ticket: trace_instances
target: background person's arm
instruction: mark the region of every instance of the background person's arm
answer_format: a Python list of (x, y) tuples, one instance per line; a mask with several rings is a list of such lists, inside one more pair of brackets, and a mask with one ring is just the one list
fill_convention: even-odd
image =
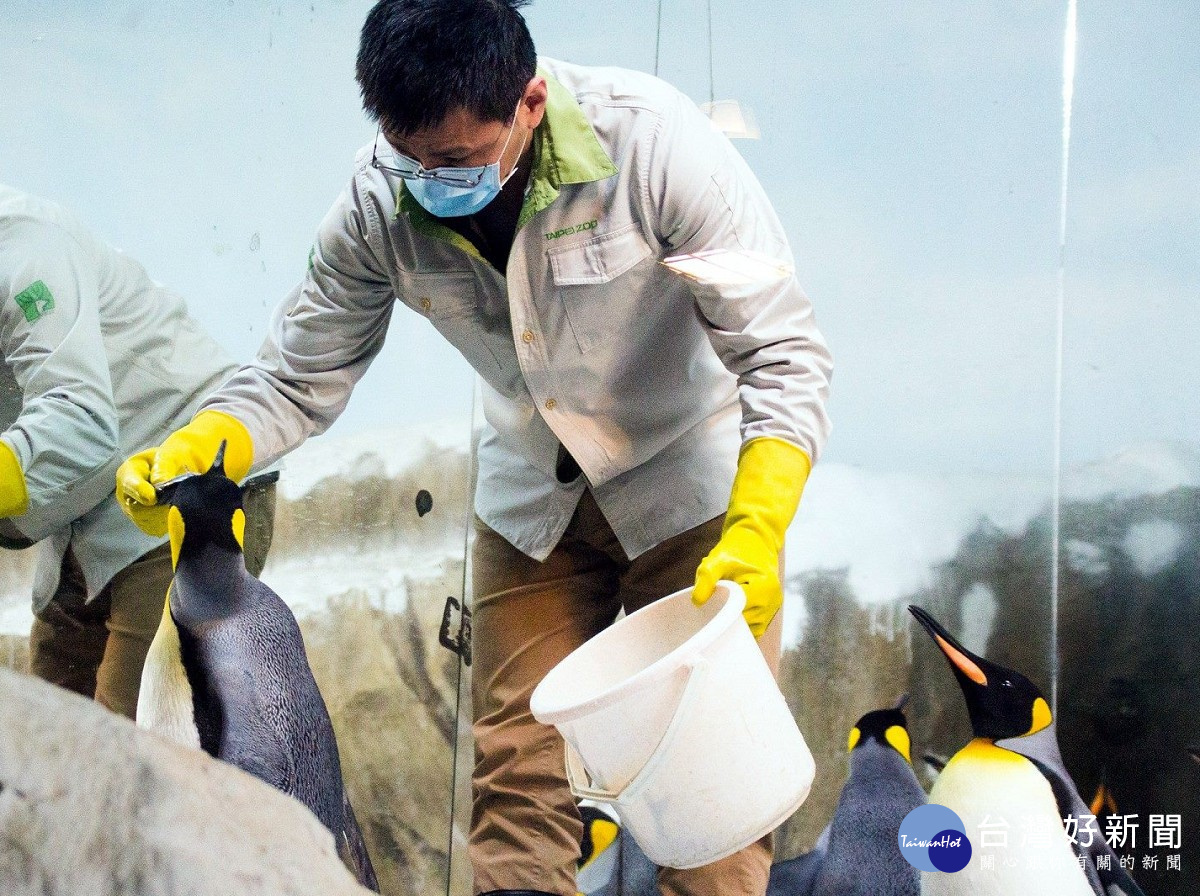
[(4, 494), (0, 516), (18, 517), (29, 511), (38, 511), (38, 532), (25, 533), (36, 539), (66, 524), (91, 506), (81, 506), (76, 488), (112, 461), (118, 445), (119, 424), (99, 315), (99, 286), (94, 260), (65, 230), (47, 223), (17, 219), (0, 226), (0, 350), (21, 394), (21, 411), (0, 437), (0, 493)]

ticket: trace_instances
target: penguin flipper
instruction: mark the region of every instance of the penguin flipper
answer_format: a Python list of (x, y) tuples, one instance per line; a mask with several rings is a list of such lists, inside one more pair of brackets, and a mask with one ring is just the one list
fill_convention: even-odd
[(241, 724), (242, 720), (231, 715), (226, 718), (222, 745), (218, 758), (230, 763), (306, 804), (311, 811), (318, 814), (318, 807), (313, 805), (298, 792), (297, 760), (292, 751), (296, 748), (271, 725), (265, 724), (261, 721), (272, 717), (256, 692), (252, 708), (257, 717), (253, 724)]
[(1103, 871), (1099, 874), (1104, 890), (1102, 896), (1146, 896), (1146, 894), (1124, 869), (1118, 864), (1109, 871)]
[(619, 881), (620, 886), (619, 893), (623, 896), (657, 896), (659, 891), (657, 885), (657, 874), (658, 870), (626, 828), (622, 828), (618, 838), (620, 852)]
[[(1046, 778), (1053, 792), (1058, 806), (1060, 818), (1074, 817), (1078, 831), (1071, 844), (1076, 856), (1084, 860), (1082, 864), (1090, 883), (1098, 896), (1147, 896), (1144, 892), (1121, 865), (1119, 859), (1106, 840), (1071, 780), (1040, 760), (1027, 756)], [(1082, 832), (1087, 828), (1091, 829), (1090, 843), (1085, 846), (1082, 841)], [(1107, 856), (1106, 868), (1101, 868), (1096, 859), (1101, 856)]]
[(365, 845), (365, 842), (347, 793), (343, 792), (343, 808), (344, 824), (343, 829), (337, 837), (337, 851), (341, 860), (352, 873), (361, 885), (377, 893), (380, 892), (378, 880)]
[[(1073, 817), (1080, 829), (1095, 825), (1094, 816), (1078, 791), (1063, 762), (1057, 740), (1056, 721), (1031, 735), (997, 741), (997, 745), (1024, 756), (1035, 765), (1048, 781), (1058, 806), (1060, 818)], [(1118, 858), (1096, 825), (1088, 845), (1084, 846), (1077, 835), (1072, 845), (1076, 855), (1084, 859), (1083, 865), (1089, 882), (1099, 896), (1145, 896), (1144, 892), (1121, 865)], [(1097, 859), (1101, 856), (1108, 856), (1108, 869), (1099, 869)]]
[(201, 744), (195, 717), (192, 687), (184, 665), (179, 631), (170, 610), (168, 588), (168, 596), (159, 625), (148, 651), (142, 671), (136, 714), (136, 724), (177, 743), (200, 750)]

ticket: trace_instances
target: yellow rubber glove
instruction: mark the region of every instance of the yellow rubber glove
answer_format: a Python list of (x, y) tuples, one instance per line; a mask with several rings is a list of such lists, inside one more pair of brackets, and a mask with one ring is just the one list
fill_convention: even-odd
[(700, 606), (712, 596), (718, 580), (725, 579), (741, 585), (746, 595), (745, 618), (756, 638), (761, 636), (782, 605), (783, 593), (779, 575), (779, 560), (786, 530), (794, 515), (811, 468), (811, 460), (803, 450), (781, 439), (765, 437), (747, 442), (742, 448), (721, 539), (697, 569), (693, 601)]
[(239, 481), (246, 476), (253, 462), (254, 450), (250, 433), (240, 421), (222, 412), (206, 410), (197, 414), (190, 423), (173, 433), (158, 447), (144, 450), (126, 460), (118, 469), (116, 475), (116, 493), (121, 507), (140, 529), (150, 535), (158, 537), (167, 534), (167, 507), (157, 505), (155, 485), (172, 479), (186, 472), (203, 473), (211, 466), (222, 440), (227, 443), (224, 459), (224, 469), (228, 478)]
[(0, 518), (4, 518), (22, 515), (27, 511), (29, 502), (25, 478), (18, 459), (9, 444), (0, 439)]

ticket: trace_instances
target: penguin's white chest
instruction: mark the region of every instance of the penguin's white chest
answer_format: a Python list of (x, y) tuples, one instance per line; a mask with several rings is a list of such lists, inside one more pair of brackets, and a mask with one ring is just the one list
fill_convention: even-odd
[(195, 721), (192, 688), (183, 663), (179, 633), (171, 614), (168, 601), (143, 666), (136, 717), (137, 725), (185, 746), (200, 750), (200, 740)]
[(946, 766), (931, 791), (930, 802), (944, 805), (956, 812), (962, 820), (973, 850), (969, 866), (956, 873), (922, 872), (922, 896), (1095, 896), (1065, 832), (1057, 803), (1047, 780), (1031, 762), (1015, 753), (994, 746), (989, 742), (976, 740), (959, 752)]

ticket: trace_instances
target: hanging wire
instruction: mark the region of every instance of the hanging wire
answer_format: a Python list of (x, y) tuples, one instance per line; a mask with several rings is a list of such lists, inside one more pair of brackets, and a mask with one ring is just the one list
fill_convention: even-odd
[(1051, 616), (1050, 624), (1051, 704), (1052, 713), (1056, 716), (1060, 666), (1059, 647), (1059, 570), (1061, 546), (1062, 414), (1064, 351), (1064, 337), (1068, 178), (1071, 123), (1076, 63), (1077, 17), (1077, 0), (1068, 0), (1063, 57), (1062, 94), (1063, 98), (1058, 277), (1056, 309), (1056, 326), (1052, 488), (1051, 505)]
[(712, 0), (707, 0), (708, 51), (709, 96), (710, 109), (715, 102), (714, 76), (713, 53)]
[(658, 0), (657, 7), (657, 16), (654, 63), (654, 75), (657, 77), (659, 73), (660, 51), (661, 45), (662, 23), (663, 0)]

